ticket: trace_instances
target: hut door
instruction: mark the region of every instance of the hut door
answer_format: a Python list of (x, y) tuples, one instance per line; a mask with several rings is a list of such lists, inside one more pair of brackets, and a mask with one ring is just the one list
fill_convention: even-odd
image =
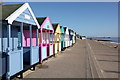
[(12, 26), (12, 24), (9, 28), (10, 41), (9, 42), (10, 51), (7, 53), (9, 54), (7, 58), (9, 60), (6, 62), (10, 63), (6, 65), (9, 65), (7, 66), (9, 71), (7, 75), (7, 76), (11, 76), (17, 73), (23, 69), (23, 55), (22, 48), (20, 42), (21, 44), (21, 37), (20, 26)]
[(59, 34), (57, 34), (58, 39), (57, 44), (57, 51), (59, 51), (59, 43), (60, 39), (59, 38)]

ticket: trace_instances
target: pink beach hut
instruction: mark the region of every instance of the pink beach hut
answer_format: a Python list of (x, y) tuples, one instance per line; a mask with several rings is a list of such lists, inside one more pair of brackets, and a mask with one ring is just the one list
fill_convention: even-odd
[(39, 30), (39, 45), (40, 59), (40, 63), (42, 63), (42, 61), (53, 55), (54, 55), (53, 50), (53, 43), (54, 45), (53, 40), (53, 35), (54, 37), (53, 33), (54, 35), (54, 30), (49, 17), (40, 17), (38, 18), (37, 19), (37, 20), (39, 24), (41, 27)]

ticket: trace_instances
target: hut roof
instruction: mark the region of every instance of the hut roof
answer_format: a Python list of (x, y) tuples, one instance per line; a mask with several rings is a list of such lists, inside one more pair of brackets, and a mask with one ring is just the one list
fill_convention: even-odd
[(9, 16), (20, 7), (24, 4), (13, 4), (11, 5), (2, 5), (2, 13), (0, 13), (1, 17), (2, 15), (2, 20), (4, 20)]
[(66, 31), (67, 27), (64, 27), (64, 31)]
[(61, 33), (65, 33), (64, 27), (62, 26), (60, 26), (61, 32)]
[(45, 20), (47, 17), (38, 17), (37, 20), (40, 26), (41, 25), (42, 25)]
[(52, 25), (54, 29), (55, 32), (58, 26), (58, 23), (56, 24), (52, 24)]

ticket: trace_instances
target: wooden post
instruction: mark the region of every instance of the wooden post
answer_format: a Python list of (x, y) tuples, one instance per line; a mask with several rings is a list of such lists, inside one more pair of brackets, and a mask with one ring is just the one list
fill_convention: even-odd
[(53, 40), (54, 36), (53, 35), (53, 30), (52, 33), (52, 43), (53, 45)]
[(36, 46), (38, 46), (38, 29), (36, 29)]
[(48, 39), (47, 45), (48, 51), (47, 52), (47, 56), (50, 56), (50, 31), (47, 31), (48, 36), (47, 40)]
[[(47, 35), (47, 39), (46, 42), (49, 38), (49, 36), (47, 30), (46, 31)], [(48, 43), (48, 42), (47, 41), (47, 43)]]
[(30, 48), (32, 48), (32, 25), (30, 25)]
[[(53, 56), (55, 57), (54, 47), (55, 47), (54, 41), (55, 41), (54, 37), (53, 33), (54, 35), (54, 31), (52, 31), (52, 39), (53, 51)], [(53, 41), (53, 39), (54, 39), (54, 40)]]
[(22, 37), (23, 33), (23, 24), (22, 22), (20, 27), (21, 35), (21, 47), (23, 47)]
[(42, 34), (43, 36), (42, 32), (42, 28), (40, 28), (40, 45), (41, 51), (40, 55), (41, 53), (40, 58), (40, 63), (42, 63), (42, 51), (43, 45), (43, 41)]
[(32, 55), (31, 57), (32, 49), (32, 25), (29, 26), (30, 30), (30, 65), (31, 63)]
[[(10, 43), (11, 31), (11, 25), (9, 23), (7, 26), (7, 55), (9, 56), (10, 48)], [(6, 66), (6, 71), (9, 72), (9, 63), (10, 65), (9, 61), (9, 57), (8, 57), (6, 59), (6, 64), (7, 68)], [(10, 78), (9, 74), (7, 72), (6, 77), (6, 78)]]
[(48, 36), (48, 42), (50, 45), (50, 31), (49, 29)]
[(43, 39), (42, 28), (41, 30), (40, 28), (40, 32), (41, 36), (40, 34), (40, 41), (42, 47)]
[(8, 48), (7, 50), (9, 51), (10, 49), (10, 43), (11, 31), (11, 26), (12, 25), (8, 24), (7, 29), (8, 35), (7, 33), (8, 43), (7, 41), (8, 45), (7, 44)]

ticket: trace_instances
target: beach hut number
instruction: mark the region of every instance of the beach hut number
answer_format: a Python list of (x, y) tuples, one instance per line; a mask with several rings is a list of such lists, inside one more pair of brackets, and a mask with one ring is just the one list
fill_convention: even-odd
[(24, 16), (26, 19), (30, 19), (30, 16), (25, 14)]

